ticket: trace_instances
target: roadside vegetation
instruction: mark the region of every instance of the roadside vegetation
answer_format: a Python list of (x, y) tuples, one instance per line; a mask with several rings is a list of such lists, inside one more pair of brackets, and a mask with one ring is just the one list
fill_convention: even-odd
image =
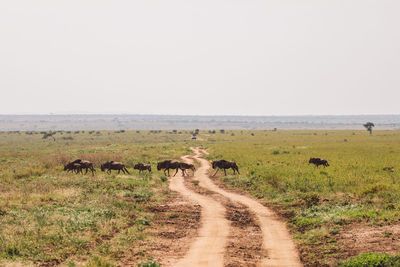
[[(167, 180), (161, 172), (139, 174), (132, 168), (135, 163), (140, 162), (155, 164), (159, 160), (178, 157), (189, 152), (186, 148), (185, 140), (190, 134), (177, 134), (143, 131), (102, 131), (90, 132), (86, 131), (64, 132), (60, 131), (55, 134), (24, 132), (0, 132), (0, 264), (31, 264), (47, 266), (61, 264), (68, 266), (111, 266), (119, 263), (133, 248), (146, 263), (151, 255), (141, 254), (140, 246), (146, 243), (147, 237), (144, 230), (151, 225), (154, 215), (146, 208), (167, 199), (169, 193)], [(95, 164), (96, 174), (81, 175), (63, 172), (63, 165), (77, 158), (89, 160)], [(118, 175), (115, 171), (110, 175), (100, 171), (99, 165), (108, 160), (124, 161), (132, 175)]]
[[(343, 229), (357, 233), (358, 227), (351, 228), (353, 224), (371, 226), (375, 230), (382, 226), (393, 225), (397, 227), (400, 217), (400, 131), (374, 131), (374, 136), (365, 131), (226, 131), (210, 135), (206, 147), (210, 153), (207, 157), (211, 160), (221, 159), (232, 160), (238, 163), (241, 175), (231, 175), (232, 171), (228, 171), (230, 175), (221, 178), (228, 186), (236, 187), (249, 192), (266, 203), (273, 206), (278, 213), (286, 218), (300, 249), (302, 260), (309, 266), (337, 265), (344, 258), (356, 255), (366, 249), (361, 242), (350, 248), (341, 242)], [(330, 166), (326, 168), (308, 164), (309, 157), (319, 157), (328, 160)], [(391, 231), (387, 230), (382, 233), (382, 241), (391, 237)], [(385, 245), (380, 244), (373, 249), (385, 252)]]

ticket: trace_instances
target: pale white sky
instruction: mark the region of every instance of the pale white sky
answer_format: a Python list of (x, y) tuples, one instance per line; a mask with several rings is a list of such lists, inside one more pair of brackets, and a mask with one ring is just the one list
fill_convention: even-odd
[(278, 115), (320, 114), (400, 114), (400, 0), (272, 0), (181, 0), (102, 1), (96, 0), (33, 1), (1, 0), (0, 5), (0, 114), (75, 113), (192, 114)]

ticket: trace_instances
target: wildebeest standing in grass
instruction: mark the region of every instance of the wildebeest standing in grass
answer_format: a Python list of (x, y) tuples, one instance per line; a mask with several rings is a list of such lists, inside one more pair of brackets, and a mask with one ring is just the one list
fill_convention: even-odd
[(319, 158), (310, 158), (309, 160), (309, 164), (313, 164), (318, 167), (321, 165), (325, 167), (326, 167), (330, 166), (327, 160)]
[(111, 172), (111, 170), (118, 170), (118, 174), (120, 174), (121, 169), (125, 175), (125, 173), (128, 173), (129, 175), (129, 171), (126, 168), (124, 164), (120, 162), (110, 161), (107, 162), (101, 165), (101, 171), (106, 171), (107, 169), (107, 173), (110, 174)]
[(70, 162), (69, 164), (68, 162), (68, 164), (64, 166), (64, 171), (67, 171), (67, 173), (71, 171), (76, 173), (77, 175), (80, 171), (81, 175), (82, 173), (83, 175), (82, 168), (81, 164), (77, 163)]
[(174, 162), (170, 160), (164, 160), (166, 161), (159, 162), (157, 165), (157, 170), (159, 171), (163, 169), (164, 170), (164, 174), (167, 175), (166, 172), (166, 171), (168, 172), (168, 176), (170, 176), (169, 170), (171, 169), (175, 169), (176, 171), (174, 175), (174, 177), (177, 173), (179, 169), (179, 162)]
[(76, 163), (80, 164), (82, 169), (85, 169), (85, 176), (88, 172), (89, 169), (92, 173), (93, 176), (95, 171), (95, 170), (93, 166), (93, 162), (92, 164), (90, 161), (78, 159), (74, 161), (71, 163)]
[(193, 164), (181, 163), (179, 165), (180, 170), (181, 168), (182, 174), (184, 177), (185, 175), (185, 171), (189, 169), (192, 170), (194, 176), (195, 168)]
[[(92, 173), (93, 176), (95, 171), (95, 170), (92, 163), (86, 160), (77, 159), (67, 164), (64, 168), (65, 171), (67, 166), (70, 166), (68, 167), (72, 169), (70, 170), (75, 170), (78, 174), (79, 170), (82, 174), (82, 169), (85, 169), (85, 173), (86, 175), (89, 169)], [(78, 165), (80, 165), (80, 170), (78, 167)]]
[(235, 175), (236, 171), (237, 171), (238, 174), (240, 174), (239, 171), (237, 164), (234, 162), (223, 160), (219, 160), (217, 161), (213, 161), (212, 163), (212, 167), (213, 169), (217, 169), (213, 176), (214, 177), (219, 170), (219, 169), (223, 169), (224, 171), (225, 176), (226, 174), (226, 169), (232, 169)]
[(139, 174), (140, 173), (143, 171), (148, 170), (149, 174), (151, 171), (151, 165), (146, 165), (141, 163), (137, 163), (139, 164), (134, 165), (134, 169), (139, 170)]

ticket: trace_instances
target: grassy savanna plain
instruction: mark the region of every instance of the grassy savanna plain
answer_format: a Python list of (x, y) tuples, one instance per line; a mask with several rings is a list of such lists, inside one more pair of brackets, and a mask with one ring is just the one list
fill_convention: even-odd
[[(20, 132), (0, 132), (0, 266), (13, 264), (26, 265), (56, 265), (60, 264), (68, 266), (84, 265), (89, 266), (109, 266), (118, 264), (134, 247), (140, 261), (147, 262), (150, 255), (140, 254), (140, 245), (146, 243), (145, 229), (151, 226), (154, 215), (146, 208), (161, 202), (167, 198), (169, 193), (167, 180), (161, 172), (157, 172), (155, 163), (159, 160), (176, 158), (190, 152), (186, 149), (191, 146), (184, 141), (190, 134), (173, 134), (145, 131), (74, 131), (72, 132), (58, 132), (52, 137), (43, 139), (44, 133)], [(63, 172), (63, 164), (77, 158), (89, 160), (94, 163), (97, 171), (95, 175), (80, 175)], [(110, 175), (100, 171), (99, 165), (108, 160), (122, 161), (127, 165), (131, 175), (118, 175), (115, 171)], [(153, 168), (153, 174), (140, 174), (132, 168), (136, 162), (151, 163)]]
[[(207, 157), (211, 159), (221, 159), (234, 160), (239, 164), (241, 175), (230, 175), (220, 178), (229, 186), (239, 188), (250, 193), (277, 210), (279, 214), (287, 218), (288, 224), (300, 249), (303, 262), (310, 266), (337, 265), (345, 258), (359, 252), (367, 252), (368, 246), (357, 244), (359, 251), (353, 251), (340, 241), (342, 230), (347, 228), (347, 232), (356, 233), (370, 226), (375, 229), (389, 225), (399, 226), (400, 216), (400, 131), (374, 131), (372, 136), (365, 131), (226, 131), (208, 139), (207, 149), (210, 153)], [(380, 252), (385, 250), (383, 243), (394, 236), (390, 227), (382, 235), (379, 242), (373, 245), (375, 251)], [(330, 166), (326, 168), (321, 167), (317, 168), (307, 163), (310, 157), (320, 157), (328, 160)], [(362, 255), (356, 259), (360, 262), (375, 257), (375, 255)], [(368, 266), (384, 266), (382, 265), (364, 265)], [(398, 257), (396, 263), (400, 264)]]
[[(190, 146), (203, 146), (210, 154), (206, 157), (211, 160), (220, 159), (235, 160), (238, 164), (242, 174), (233, 176), (230, 169), (227, 176), (219, 178), (228, 186), (250, 193), (266, 204), (273, 207), (286, 220), (300, 249), (303, 262), (308, 266), (338, 265), (344, 258), (352, 256), (345, 244), (341, 243), (342, 233), (354, 225), (354, 232), (361, 231), (362, 227), (381, 227), (398, 225), (400, 217), (400, 170), (399, 166), (400, 150), (400, 131), (374, 131), (372, 136), (366, 131), (315, 131), (309, 130), (279, 131), (200, 131), (198, 141), (190, 140), (190, 131), (62, 131), (43, 139), (44, 133), (36, 132), (0, 132), (0, 264), (8, 265), (12, 263), (23, 265), (109, 266), (116, 265), (134, 249), (141, 262), (149, 261), (151, 256), (140, 252), (150, 238), (146, 233), (146, 228), (157, 227), (152, 221), (155, 215), (147, 207), (165, 201), (170, 194), (167, 180), (162, 173), (156, 171), (156, 162), (165, 159), (177, 159), (183, 155), (191, 153)], [(63, 164), (77, 158), (93, 161), (98, 171), (94, 176), (88, 175), (67, 174), (63, 170)], [(99, 171), (100, 163), (109, 160), (123, 161), (129, 167), (130, 175), (105, 174)], [(154, 171), (152, 175), (140, 175), (131, 168), (136, 162), (151, 163)], [(394, 260), (388, 255), (363, 254), (352, 262)], [(331, 166), (318, 168), (308, 164), (309, 157), (319, 157), (327, 159)], [(387, 229), (381, 238), (382, 242), (393, 237), (394, 233)], [(356, 254), (370, 250), (361, 248)]]

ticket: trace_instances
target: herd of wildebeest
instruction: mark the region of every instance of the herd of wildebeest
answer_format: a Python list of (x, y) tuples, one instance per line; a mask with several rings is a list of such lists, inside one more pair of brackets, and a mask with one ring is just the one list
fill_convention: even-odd
[[(180, 169), (185, 177), (187, 170), (191, 170), (194, 176), (195, 169), (195, 165), (191, 164), (169, 160), (165, 160), (157, 163), (157, 171), (163, 170), (165, 175), (171, 176), (169, 170), (175, 170), (174, 177)], [(79, 173), (83, 174), (84, 169), (86, 175), (90, 170), (93, 176), (95, 171), (94, 165), (92, 162), (85, 160), (78, 159), (71, 162), (64, 166), (64, 171), (71, 172)], [(213, 175), (214, 177), (221, 168), (226, 176), (226, 169), (232, 169), (234, 174), (239, 173), (238, 167), (236, 163), (232, 161), (221, 160), (217, 160), (212, 162), (212, 168), (217, 170)], [(110, 174), (112, 170), (117, 170), (119, 175), (120, 172), (130, 174), (124, 163), (113, 161), (108, 161), (100, 165), (101, 171), (106, 172)], [(319, 158), (309, 158), (309, 164), (313, 164), (317, 167), (321, 166), (328, 167), (329, 165), (327, 160)], [(151, 172), (151, 165), (141, 163), (137, 163), (139, 164), (134, 165), (133, 169), (138, 170), (140, 174), (142, 171), (146, 171)]]

